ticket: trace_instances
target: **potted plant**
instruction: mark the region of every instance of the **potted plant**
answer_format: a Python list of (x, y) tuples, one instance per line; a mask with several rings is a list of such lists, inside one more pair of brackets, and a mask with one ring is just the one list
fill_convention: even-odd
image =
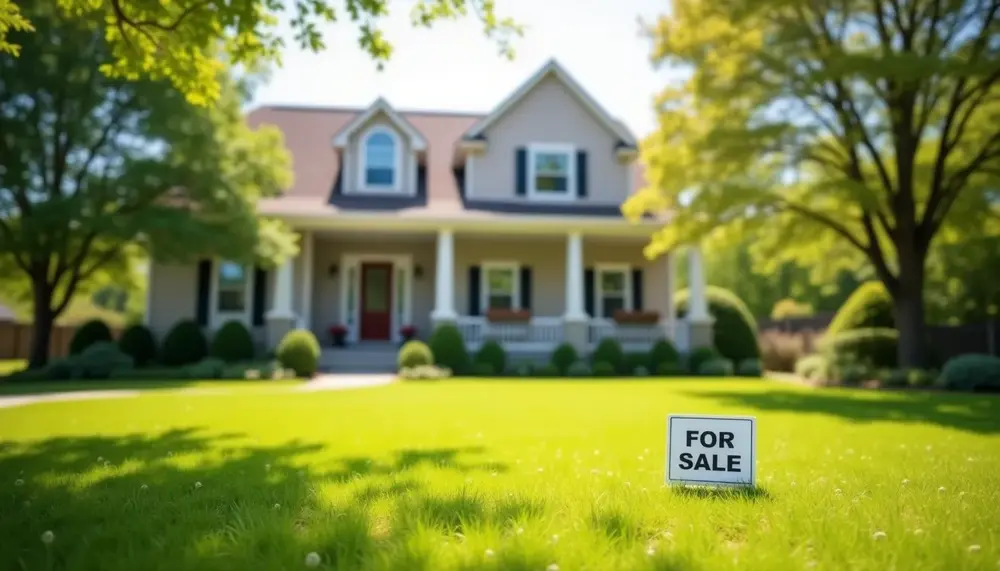
[(614, 313), (613, 319), (616, 323), (626, 325), (651, 325), (659, 322), (659, 316), (658, 312), (652, 311), (633, 311), (619, 310)]
[(486, 318), (491, 322), (510, 323), (527, 323), (531, 318), (531, 311), (523, 309), (490, 309), (486, 311)]
[(412, 340), (416, 338), (417, 332), (416, 326), (412, 325), (406, 325), (400, 328), (400, 334), (404, 343)]
[(345, 326), (338, 324), (330, 327), (329, 332), (334, 346), (342, 347), (345, 346), (346, 335), (348, 331)]

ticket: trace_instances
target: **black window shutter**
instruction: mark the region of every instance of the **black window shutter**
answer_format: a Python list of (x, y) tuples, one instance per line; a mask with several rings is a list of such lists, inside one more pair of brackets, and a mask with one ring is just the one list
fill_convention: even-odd
[(212, 261), (207, 259), (199, 261), (197, 269), (196, 315), (196, 320), (199, 325), (204, 327), (208, 325), (209, 317), (209, 307), (211, 291)]
[(516, 182), (516, 194), (519, 196), (525, 196), (527, 193), (527, 150), (523, 147), (516, 148), (516, 166), (515, 170)]
[(595, 317), (594, 299), (595, 293), (595, 272), (593, 268), (586, 268), (584, 274), (584, 304), (587, 315), (591, 317)]
[(521, 309), (530, 310), (532, 309), (532, 271), (531, 267), (522, 266), (520, 269), (520, 297)]
[(252, 320), (253, 326), (263, 326), (265, 322), (266, 291), (267, 275), (266, 270), (256, 266), (254, 274), (253, 291)]
[(469, 316), (478, 316), (481, 314), (480, 301), (480, 289), (481, 285), (480, 280), (480, 266), (470, 266), (468, 275), (469, 305)]
[(632, 309), (635, 311), (643, 311), (644, 307), (643, 294), (643, 270), (635, 267), (632, 271), (632, 299), (633, 305)]
[(588, 192), (587, 169), (587, 152), (582, 150), (577, 151), (576, 166), (577, 197), (586, 197)]

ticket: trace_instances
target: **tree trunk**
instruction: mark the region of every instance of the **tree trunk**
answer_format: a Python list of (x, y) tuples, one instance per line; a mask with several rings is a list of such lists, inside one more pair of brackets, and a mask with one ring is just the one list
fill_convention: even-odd
[(899, 334), (898, 355), (899, 366), (903, 368), (922, 368), (926, 363), (925, 328), (925, 313), (923, 295), (925, 276), (925, 266), (926, 254), (913, 247), (898, 249), (900, 267), (898, 285), (894, 294), (894, 310), (897, 330)]
[(37, 280), (33, 280), (33, 316), (32, 339), (29, 364), (29, 368), (37, 368), (45, 366), (48, 361), (51, 336), (55, 317), (51, 308), (52, 292), (48, 284)]

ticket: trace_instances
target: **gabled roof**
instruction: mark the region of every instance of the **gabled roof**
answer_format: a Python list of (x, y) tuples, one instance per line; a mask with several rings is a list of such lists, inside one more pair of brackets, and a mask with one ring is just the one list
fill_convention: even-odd
[(391, 105), (383, 98), (379, 97), (367, 110), (358, 115), (340, 130), (334, 137), (332, 146), (340, 148), (347, 146), (349, 138), (355, 131), (380, 112), (385, 114), (395, 126), (404, 132), (414, 150), (423, 151), (427, 149), (427, 142), (421, 133), (408, 121), (393, 109)]
[(484, 130), (494, 123), (529, 93), (544, 79), (551, 75), (564, 84), (575, 97), (610, 131), (616, 135), (626, 147), (635, 147), (637, 143), (635, 137), (622, 123), (612, 116), (592, 97), (555, 59), (551, 59), (539, 70), (490, 113), (472, 126), (462, 137), (466, 140), (484, 139)]

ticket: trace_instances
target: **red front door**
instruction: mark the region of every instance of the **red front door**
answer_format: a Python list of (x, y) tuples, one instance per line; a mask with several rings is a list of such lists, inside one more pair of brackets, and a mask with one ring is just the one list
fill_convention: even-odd
[(388, 263), (362, 263), (361, 267), (360, 328), (360, 340), (389, 340), (391, 336), (391, 300), (393, 265)]

